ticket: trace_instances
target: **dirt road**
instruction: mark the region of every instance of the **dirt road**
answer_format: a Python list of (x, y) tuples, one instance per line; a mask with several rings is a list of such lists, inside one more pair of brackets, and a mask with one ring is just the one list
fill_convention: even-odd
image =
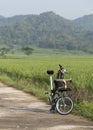
[(5, 85), (1, 83), (0, 84), (0, 130), (93, 130), (93, 122), (87, 120), (82, 117), (75, 116), (70, 114), (71, 115), (65, 115), (67, 116), (60, 115), (57, 113), (50, 113), (49, 109), (50, 107), (50, 106), (43, 102), (39, 100), (35, 97), (31, 95), (15, 89), (15, 88), (8, 87)]

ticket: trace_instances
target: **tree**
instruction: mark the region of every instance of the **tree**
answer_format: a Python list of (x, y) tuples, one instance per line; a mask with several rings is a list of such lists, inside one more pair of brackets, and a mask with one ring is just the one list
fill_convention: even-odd
[(5, 57), (8, 52), (9, 50), (10, 52), (10, 49), (3, 47), (4, 48), (0, 48), (0, 56), (4, 57), (4, 55)]
[(26, 55), (31, 55), (34, 49), (30, 47), (23, 47), (22, 49)]

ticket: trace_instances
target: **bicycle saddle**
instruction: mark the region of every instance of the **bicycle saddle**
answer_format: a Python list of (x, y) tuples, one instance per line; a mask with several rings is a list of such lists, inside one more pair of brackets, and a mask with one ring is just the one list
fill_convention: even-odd
[(47, 74), (52, 75), (54, 74), (54, 71), (52, 70), (47, 70)]

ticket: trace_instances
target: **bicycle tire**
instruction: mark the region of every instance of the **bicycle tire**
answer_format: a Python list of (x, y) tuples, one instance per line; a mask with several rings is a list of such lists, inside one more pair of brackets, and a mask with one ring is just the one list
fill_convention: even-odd
[(61, 97), (57, 100), (56, 105), (56, 109), (59, 114), (66, 115), (70, 113), (73, 109), (74, 105), (72, 99), (69, 97)]

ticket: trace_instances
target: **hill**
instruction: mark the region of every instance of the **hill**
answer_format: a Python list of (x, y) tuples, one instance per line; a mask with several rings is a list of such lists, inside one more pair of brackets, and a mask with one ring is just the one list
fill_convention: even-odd
[(80, 18), (78, 18), (74, 20), (73, 21), (74, 24), (80, 26), (78, 27), (83, 27), (85, 29), (89, 31), (93, 31), (93, 15), (92, 14), (90, 15), (86, 15)]
[(19, 16), (7, 17), (9, 18), (1, 16), (0, 17), (0, 26), (7, 26), (17, 24), (22, 20), (23, 20), (30, 15), (17, 15)]
[(30, 15), (20, 16), (16, 16), (9, 18), (4, 18), (0, 20), (0, 45), (11, 47), (33, 46), (43, 48), (51, 48), (63, 50), (79, 50), (84, 51), (89, 53), (93, 53), (93, 49), (92, 51), (93, 45), (93, 32), (87, 31), (80, 27), (79, 27), (73, 23), (73, 21), (68, 20), (52, 12), (46, 12), (39, 15)]
[(0, 20), (4, 18), (1, 14), (0, 16)]

